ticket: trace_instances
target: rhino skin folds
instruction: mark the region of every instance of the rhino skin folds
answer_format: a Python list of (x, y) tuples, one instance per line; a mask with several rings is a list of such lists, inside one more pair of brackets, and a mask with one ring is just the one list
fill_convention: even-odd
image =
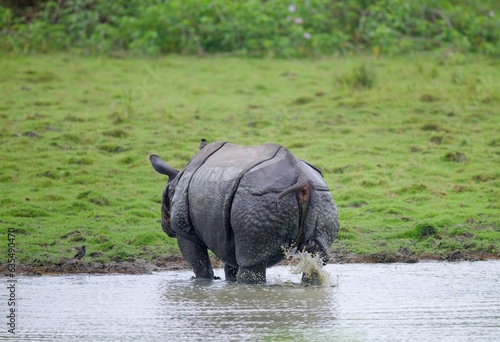
[(283, 260), (283, 248), (295, 247), (299, 250), (320, 255), (326, 263), (329, 258), (329, 249), (339, 231), (338, 211), (328, 188), (320, 172), (309, 164), (296, 158), (285, 147), (275, 144), (268, 144), (256, 146), (240, 146), (224, 142), (214, 142), (205, 146), (189, 161), (184, 170), (177, 171), (156, 155), (151, 155), (150, 160), (156, 171), (169, 177), (162, 199), (162, 228), (169, 236), (177, 238), (182, 255), (191, 266), (197, 278), (214, 279), (207, 248), (225, 262), (226, 280), (244, 283), (265, 283), (266, 268)]

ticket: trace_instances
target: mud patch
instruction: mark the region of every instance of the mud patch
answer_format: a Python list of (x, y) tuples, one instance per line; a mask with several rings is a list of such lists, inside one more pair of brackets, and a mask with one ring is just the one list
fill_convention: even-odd
[[(21, 264), (16, 266), (16, 275), (35, 276), (58, 274), (79, 274), (83, 273), (94, 274), (150, 274), (154, 272), (174, 270), (185, 269), (189, 268), (187, 263), (179, 256), (169, 256), (154, 259), (150, 261), (142, 260), (104, 263), (90, 262), (83, 260), (65, 259), (58, 263), (45, 265), (31, 265)], [(0, 275), (9, 275), (7, 265), (0, 265)]]

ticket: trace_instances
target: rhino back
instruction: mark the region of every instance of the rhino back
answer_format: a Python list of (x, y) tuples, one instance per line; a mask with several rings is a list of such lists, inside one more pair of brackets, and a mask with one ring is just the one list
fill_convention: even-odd
[(280, 198), (280, 194), (285, 190), (295, 185), (299, 177), (301, 170), (297, 165), (298, 161), (289, 151), (283, 148), (274, 158), (255, 166), (243, 176), (235, 195), (231, 211), (231, 222), (236, 245), (245, 247), (236, 249), (236, 255), (238, 266), (248, 266), (263, 263), (270, 267), (282, 259), (283, 247), (290, 246), (297, 237), (299, 230), (299, 212), (296, 192), (292, 192)]
[(301, 160), (299, 160), (299, 165), (302, 171), (306, 174), (308, 179), (309, 179), (313, 186), (317, 191), (329, 191), (329, 189), (323, 177), (319, 171), (309, 164)]
[(188, 191), (192, 176), (205, 161), (209, 157), (223, 147), (225, 143), (222, 142), (218, 143), (213, 143), (207, 146), (192, 158), (191, 159), (186, 167), (173, 181), (175, 184), (175, 189), (171, 204), (171, 229), (176, 233), (198, 243), (203, 244), (203, 242), (196, 234), (193, 228), (189, 214)]
[[(240, 146), (227, 143), (223, 143), (216, 150), (210, 149), (212, 143), (200, 151), (187, 166), (185, 170), (190, 172), (188, 189), (186, 195), (188, 204), (190, 220), (196, 234), (215, 254), (227, 262), (234, 264), (234, 244), (230, 220), (230, 210), (235, 192), (242, 178), (249, 170), (266, 161), (273, 159), (282, 147), (274, 144), (255, 146)], [(208, 151), (209, 156), (205, 157)], [(203, 151), (208, 147), (207, 151)]]

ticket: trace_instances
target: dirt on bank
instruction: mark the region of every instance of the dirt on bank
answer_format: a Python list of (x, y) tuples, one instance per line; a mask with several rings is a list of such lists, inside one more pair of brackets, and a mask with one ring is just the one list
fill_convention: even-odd
[[(152, 260), (136, 260), (132, 262), (128, 261), (103, 263), (93, 262), (88, 262), (84, 260), (67, 259), (55, 264), (40, 265), (18, 264), (15, 269), (15, 276), (19, 275), (32, 276), (46, 275), (67, 274), (78, 274), (82, 273), (95, 274), (149, 274), (153, 272), (184, 269), (189, 269), (187, 262), (180, 256), (172, 255), (167, 257), (156, 258)], [(7, 265), (2, 264), (0, 267), (0, 275), (7, 276), (11, 276)]]
[[(175, 255), (157, 257), (150, 261), (142, 260), (137, 260), (133, 262), (117, 262), (103, 263), (80, 261), (72, 259), (64, 260), (57, 264), (45, 265), (36, 265), (20, 264), (16, 265), (14, 276), (22, 275), (27, 276), (53, 275), (66, 274), (79, 274), (83, 273), (94, 274), (149, 274), (154, 272), (185, 269), (189, 269), (189, 265), (181, 256)], [(451, 262), (466, 261), (500, 260), (500, 253), (473, 252), (457, 250), (444, 255), (424, 254), (414, 254), (404, 249), (400, 249), (396, 254), (374, 253), (376, 254), (359, 255), (354, 253), (348, 252), (337, 251), (332, 254), (331, 264), (358, 263), (414, 263), (422, 261), (447, 261)], [(11, 276), (7, 264), (0, 264), (0, 276)], [(223, 262), (215, 258), (211, 260), (214, 267), (223, 267)]]

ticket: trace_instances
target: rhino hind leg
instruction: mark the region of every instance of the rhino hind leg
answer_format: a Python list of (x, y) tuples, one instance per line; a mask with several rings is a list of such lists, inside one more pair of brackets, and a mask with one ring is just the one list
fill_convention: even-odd
[(245, 267), (240, 266), (237, 275), (237, 279), (238, 283), (253, 284), (261, 284), (266, 282), (266, 266), (264, 262), (255, 266)]
[(236, 282), (237, 280), (238, 267), (235, 267), (226, 263), (224, 267), (225, 274), (225, 278), (227, 281)]
[(178, 245), (181, 252), (184, 258), (189, 264), (193, 270), (195, 274), (196, 278), (203, 279), (214, 279), (214, 275), (207, 249), (206, 247), (199, 244), (184, 237), (178, 236)]

